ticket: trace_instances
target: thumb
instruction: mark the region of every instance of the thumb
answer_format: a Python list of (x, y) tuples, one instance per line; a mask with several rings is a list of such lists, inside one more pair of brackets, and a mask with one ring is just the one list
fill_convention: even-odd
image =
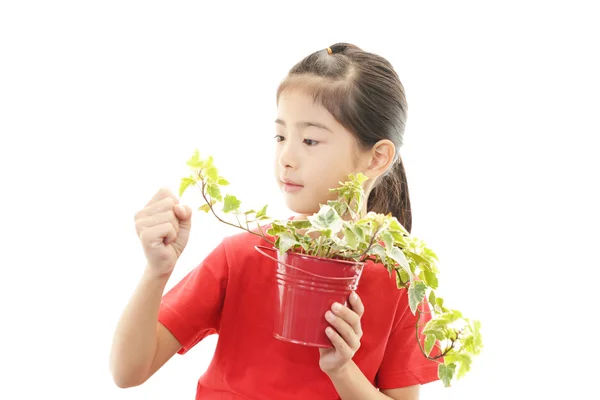
[(173, 245), (178, 257), (180, 256), (187, 244), (190, 235), (191, 227), (191, 219), (192, 211), (189, 206), (178, 205), (174, 207), (176, 216), (179, 221), (179, 231), (177, 235), (176, 239)]
[(176, 215), (179, 220), (180, 228), (184, 228), (184, 230), (187, 226), (188, 230), (191, 224), (191, 220), (192, 210), (189, 206), (178, 204), (174, 209)]

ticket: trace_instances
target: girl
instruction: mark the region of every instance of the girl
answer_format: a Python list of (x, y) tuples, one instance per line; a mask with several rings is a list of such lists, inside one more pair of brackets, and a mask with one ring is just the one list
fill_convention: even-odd
[[(418, 399), (420, 385), (437, 379), (437, 363), (428, 360), (421, 354), (415, 333), (416, 318), (408, 308), (407, 290), (399, 290), (382, 265), (367, 264), (363, 272), (359, 289), (349, 297), (349, 307), (334, 303), (325, 316), (331, 325), (326, 332), (334, 347), (329, 349), (318, 349), (277, 340), (273, 336), (273, 300), (276, 293), (272, 261), (255, 252), (254, 245), (264, 243), (263, 239), (245, 232), (225, 238), (197, 267), (163, 296), (167, 281), (188, 240), (191, 224), (191, 209), (180, 205), (173, 194), (163, 188), (135, 216), (136, 228), (147, 258), (146, 269), (117, 326), (111, 353), (111, 371), (117, 386), (122, 387), (141, 385), (176, 353), (184, 354), (207, 335), (218, 333), (219, 339), (213, 359), (207, 371), (198, 381), (196, 399)], [(402, 144), (407, 108), (403, 86), (388, 60), (349, 44), (339, 43), (308, 56), (292, 68), (277, 90), (275, 176), (288, 206), (300, 219), (312, 214), (332, 196), (329, 189), (335, 187), (351, 173), (361, 172), (369, 178), (365, 183), (365, 193), (369, 196), (362, 211), (392, 212), (409, 232), (411, 228), (411, 209), (403, 164), (398, 151)]]

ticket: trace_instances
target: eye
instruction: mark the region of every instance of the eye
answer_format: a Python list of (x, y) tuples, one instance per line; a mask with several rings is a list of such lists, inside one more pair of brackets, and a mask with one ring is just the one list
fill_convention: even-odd
[(315, 146), (320, 142), (310, 139), (306, 139), (305, 138), (304, 143), (310, 147)]
[(275, 138), (277, 142), (282, 142), (285, 138), (283, 136), (279, 135), (275, 135), (275, 137), (273, 138)]

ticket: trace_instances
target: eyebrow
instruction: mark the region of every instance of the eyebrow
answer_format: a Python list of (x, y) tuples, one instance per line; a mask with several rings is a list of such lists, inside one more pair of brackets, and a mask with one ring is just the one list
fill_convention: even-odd
[[(315, 127), (329, 131), (333, 133), (333, 131), (325, 125), (317, 122), (306, 121), (302, 121), (295, 124), (298, 128)], [(286, 125), (285, 121), (276, 118), (275, 123), (281, 125), (285, 127)]]

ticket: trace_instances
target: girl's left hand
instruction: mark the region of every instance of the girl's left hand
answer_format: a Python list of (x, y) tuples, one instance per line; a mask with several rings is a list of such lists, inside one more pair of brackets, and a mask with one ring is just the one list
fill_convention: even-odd
[(360, 320), (364, 312), (364, 307), (362, 302), (357, 294), (354, 291), (350, 296), (350, 308), (336, 302), (325, 316), (331, 327), (326, 328), (326, 333), (335, 348), (320, 348), (320, 367), (327, 375), (331, 376), (337, 374), (346, 367), (360, 347), (360, 340), (363, 334), (361, 326)]

